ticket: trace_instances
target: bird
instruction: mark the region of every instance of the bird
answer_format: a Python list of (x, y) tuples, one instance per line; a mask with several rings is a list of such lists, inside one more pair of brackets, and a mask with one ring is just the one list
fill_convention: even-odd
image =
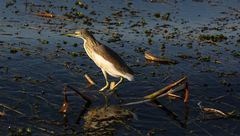
[(112, 90), (115, 90), (119, 84), (123, 83), (124, 78), (128, 80), (129, 81), (133, 81), (134, 79), (134, 72), (130, 68), (119, 55), (110, 48), (104, 45), (95, 39), (91, 32), (86, 29), (81, 29), (77, 30), (72, 33), (65, 34), (65, 36), (80, 38), (83, 40), (83, 46), (86, 52), (89, 57), (101, 70), (105, 79), (106, 84), (99, 90), (100, 92), (105, 90), (109, 88), (108, 75), (109, 75), (113, 77), (120, 78), (118, 82), (113, 86)]

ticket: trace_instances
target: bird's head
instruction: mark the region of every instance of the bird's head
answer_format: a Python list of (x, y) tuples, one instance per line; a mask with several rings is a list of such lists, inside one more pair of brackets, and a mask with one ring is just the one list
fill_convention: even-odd
[(91, 33), (86, 29), (79, 29), (81, 30), (77, 30), (72, 33), (64, 34), (66, 36), (73, 37), (82, 38), (84, 40), (88, 38), (88, 37), (92, 37)]

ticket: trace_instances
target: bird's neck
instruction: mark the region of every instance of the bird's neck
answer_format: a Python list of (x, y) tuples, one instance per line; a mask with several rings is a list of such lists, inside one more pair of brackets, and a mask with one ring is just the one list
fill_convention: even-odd
[(97, 45), (97, 42), (93, 36), (89, 36), (91, 37), (86, 37), (82, 38), (84, 42), (84, 46), (86, 44), (89, 46), (93, 46)]
[(87, 41), (88, 40), (82, 37), (81, 36), (82, 41), (83, 39), (84, 45)]

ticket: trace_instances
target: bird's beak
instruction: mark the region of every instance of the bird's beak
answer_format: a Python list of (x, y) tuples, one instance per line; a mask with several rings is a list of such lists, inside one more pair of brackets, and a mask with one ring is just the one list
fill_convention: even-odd
[(72, 37), (76, 37), (77, 35), (73, 33), (69, 33), (67, 34), (62, 34), (65, 36)]

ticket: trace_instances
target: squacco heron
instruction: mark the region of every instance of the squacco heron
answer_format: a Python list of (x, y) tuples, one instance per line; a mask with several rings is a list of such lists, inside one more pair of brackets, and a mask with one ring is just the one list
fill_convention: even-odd
[(108, 74), (114, 77), (118, 77), (121, 79), (113, 86), (113, 90), (121, 83), (123, 82), (123, 78), (125, 78), (130, 81), (131, 81), (134, 79), (133, 72), (121, 58), (118, 54), (108, 47), (104, 45), (97, 41), (89, 31), (85, 29), (80, 29), (82, 30), (78, 30), (73, 33), (69, 34), (64, 34), (67, 36), (75, 37), (83, 39), (84, 43), (84, 48), (87, 54), (95, 63), (101, 70), (104, 76), (106, 83), (107, 84), (98, 91), (102, 91), (108, 88), (109, 88), (108, 75)]

